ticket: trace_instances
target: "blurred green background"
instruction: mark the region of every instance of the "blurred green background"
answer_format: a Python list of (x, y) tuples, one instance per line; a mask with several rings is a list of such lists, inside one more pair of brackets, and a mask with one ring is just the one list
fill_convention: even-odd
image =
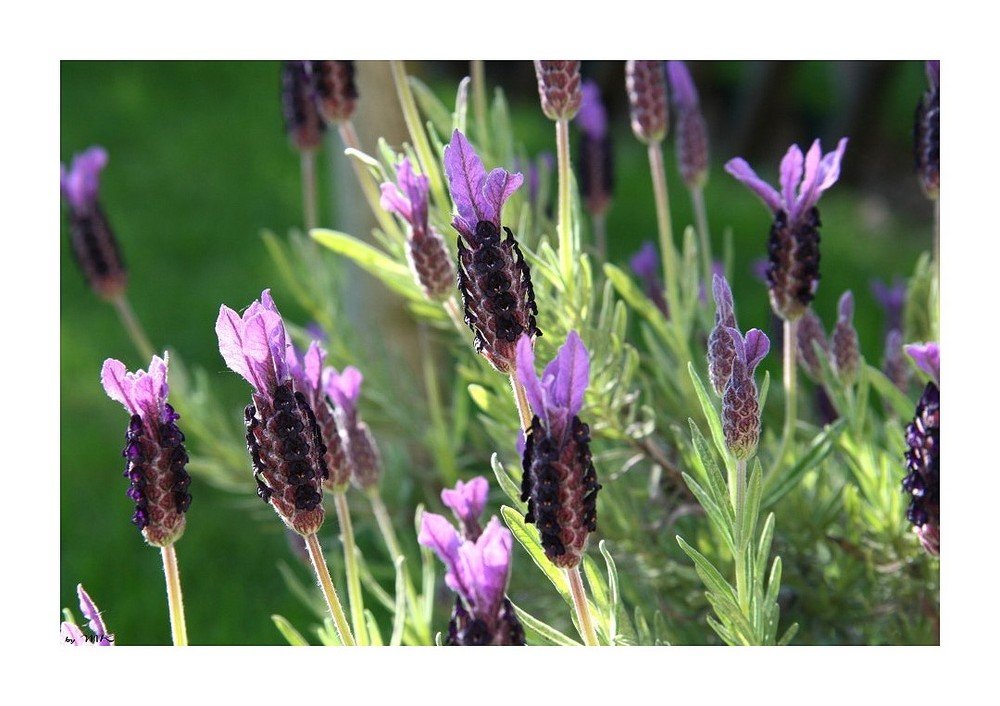
[[(299, 159), (284, 134), (279, 103), (279, 62), (61, 62), (60, 149), (63, 163), (92, 144), (104, 145), (111, 159), (101, 178), (101, 198), (130, 268), (129, 299), (156, 347), (176, 349), (188, 366), (207, 370), (224, 406), (238, 423), (249, 395), (246, 384), (224, 368), (213, 329), (221, 302), (240, 310), (269, 286), (287, 318), (303, 325), (307, 320), (280, 285), (259, 233), (266, 228), (280, 235), (302, 223)], [(926, 84), (922, 62), (693, 62), (690, 67), (701, 96), (711, 138), (712, 169), (706, 195), (713, 243), (719, 254), (724, 230), (732, 232), (735, 257), (731, 275), (741, 327), (770, 329), (766, 288), (752, 275), (750, 262), (764, 255), (770, 216), (756, 198), (721, 170), (731, 156), (744, 156), (766, 180), (776, 183), (779, 159), (793, 141), (805, 147), (818, 136), (828, 151), (842, 135), (850, 137), (840, 183), (822, 199), (822, 280), (814, 307), (830, 329), (842, 290), (854, 290), (863, 353), (870, 362), (881, 361), (883, 316), (870, 295), (870, 279), (909, 275), (919, 254), (932, 246), (931, 209), (912, 174), (911, 137), (913, 109)], [(82, 581), (122, 644), (170, 644), (159, 555), (131, 525), (121, 454), (127, 417), (102, 391), (98, 375), (105, 357), (119, 358), (131, 369), (144, 367), (112, 309), (92, 294), (72, 260), (64, 217), (61, 248), (60, 385), (60, 604), (78, 612), (75, 585)], [(212, 488), (195, 476), (186, 533), (177, 546), (192, 644), (284, 644), (268, 616), (280, 612), (302, 629), (316, 618), (288, 588), (277, 566), (283, 562), (309, 586), (314, 579), (290, 550), (281, 522), (250, 491), (241, 495)], [(645, 239), (655, 240), (655, 220), (645, 149), (630, 135), (622, 62), (584, 62), (583, 74), (598, 81), (608, 105), (615, 144), (616, 192), (608, 217), (609, 259), (623, 265)], [(519, 140), (529, 156), (554, 151), (554, 129), (540, 112), (531, 62), (486, 62), (487, 83), (505, 89)], [(401, 305), (348, 265), (345, 308), (385, 349), (358, 341), (359, 366), (369, 355), (398, 355), (406, 335), (393, 336)], [(404, 135), (394, 111), (396, 96), (383, 63), (359, 61), (359, 129), (365, 150), (372, 151), (381, 127), (397, 150)], [(366, 236), (369, 219), (340, 155), (332, 175), (326, 158), (321, 158), (320, 223)], [(467, 62), (408, 62), (407, 69), (430, 86), (446, 105), (453, 105), (458, 80), (468, 72)], [(692, 221), (689, 200), (676, 172), (672, 135), (665, 144), (675, 234)], [(410, 508), (398, 508), (399, 533), (411, 544)], [(332, 520), (321, 538), (329, 552), (337, 550)], [(771, 356), (764, 366), (780, 376), (778, 356)], [(465, 477), (490, 471), (479, 465), (463, 469)]]

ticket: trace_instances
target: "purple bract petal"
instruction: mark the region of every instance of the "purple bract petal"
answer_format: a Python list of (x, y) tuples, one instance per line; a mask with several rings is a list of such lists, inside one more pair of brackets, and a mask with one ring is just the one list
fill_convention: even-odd
[[(796, 192), (802, 180), (803, 168), (803, 154), (798, 145), (792, 145), (782, 160), (780, 167), (780, 177), (781, 193), (786, 211), (796, 200)], [(815, 164), (818, 165), (819, 149), (817, 139), (808, 153), (810, 158), (815, 157)]]
[(70, 170), (61, 165), (61, 192), (74, 210), (85, 210), (96, 202), (99, 188), (99, 177), (100, 173), (108, 161), (107, 153), (102, 147), (94, 146), (81, 153), (74, 156)]
[(86, 646), (90, 644), (83, 633), (78, 626), (72, 623), (65, 621), (61, 623), (61, 636), (64, 643), (71, 644), (75, 646)]
[(221, 306), (215, 329), (218, 337), (220, 352), (228, 367), (242, 376), (259, 392), (263, 393), (272, 390), (290, 377), (287, 358), (291, 343), (288, 337), (281, 317), (268, 290), (264, 290), (260, 301), (253, 302), (241, 316), (225, 305)]
[(535, 372), (534, 363), (534, 355), (531, 336), (524, 334), (517, 341), (516, 360), (518, 378), (523, 387), (532, 410), (542, 421), (547, 423), (545, 397), (543, 390)]
[(684, 61), (666, 61), (667, 75), (671, 90), (673, 102), (678, 106), (689, 110), (696, 109), (699, 103), (699, 98), (696, 88)]
[(98, 639), (98, 645), (110, 646), (113, 643), (108, 639), (109, 634), (104, 624), (99, 610), (84, 589), (82, 584), (78, 584), (77, 590), (81, 611), (88, 621), (88, 626), (93, 633)]
[(744, 350), (749, 371), (751, 375), (757, 366), (770, 350), (770, 342), (768, 337), (763, 332), (755, 328), (749, 330), (746, 335), (744, 341)]
[(477, 523), (485, 506), (489, 490), (489, 484), (485, 477), (480, 476), (472, 479), (467, 484), (459, 479), (454, 489), (445, 489), (441, 491), (441, 501), (453, 511), (458, 519), (464, 523)]
[(445, 170), (448, 176), (451, 194), (456, 206), (457, 214), (453, 221), (454, 228), (467, 238), (473, 238), (479, 221), (491, 221), (500, 232), (502, 208), (505, 202), (523, 182), (523, 175), (519, 173), (512, 174), (500, 168), (493, 169), (487, 176), (483, 163), (463, 134), (455, 129), (450, 144), (446, 147), (444, 157)]
[(585, 80), (581, 86), (581, 106), (575, 119), (581, 130), (594, 140), (601, 140), (606, 133), (608, 120), (605, 108), (601, 101), (599, 88), (595, 81)]
[(512, 538), (510, 531), (501, 525), (494, 515), (475, 544), (465, 541), (459, 549), (459, 559), (457, 563), (460, 572), (464, 574), (468, 583), (474, 587), (475, 601), (472, 607), (480, 614), (493, 614), (501, 601), (507, 586), (509, 575)]
[(388, 211), (399, 215), (412, 224), (412, 211), (409, 199), (399, 189), (396, 184), (389, 182), (383, 182), (380, 186), (381, 191), (380, 204), (382, 208)]
[(589, 382), (589, 355), (581, 339), (575, 330), (571, 330), (567, 336), (566, 342), (559, 350), (556, 356), (546, 367), (542, 377), (542, 387), (547, 394), (549, 406), (564, 411), (568, 418), (578, 414), (583, 405), (584, 394)]
[(820, 159), (821, 150), (819, 140), (814, 141), (806, 160), (806, 172), (800, 189), (798, 198), (788, 210), (790, 220), (795, 220), (810, 209), (817, 203), (822, 192), (831, 187), (839, 178), (841, 161), (847, 144), (847, 138), (842, 138), (839, 142), (836, 150), (825, 155)]
[(713, 277), (713, 295), (716, 306), (716, 324), (731, 327), (736, 325), (734, 310), (734, 303), (730, 286), (726, 278), (716, 273)]
[(904, 350), (914, 361), (920, 369), (931, 376), (938, 385), (940, 385), (940, 351), (939, 344), (935, 342), (927, 342), (929, 343), (909, 344), (904, 346)]
[(731, 327), (726, 328), (734, 343), (735, 348), (736, 358), (745, 365), (747, 361), (746, 354), (746, 350), (743, 337), (741, 333), (737, 328)]
[(782, 199), (776, 190), (757, 176), (755, 172), (743, 158), (735, 158), (728, 161), (724, 167), (726, 171), (749, 188), (763, 200), (765, 204), (772, 212), (776, 212), (782, 208)]
[(838, 304), (838, 320), (841, 322), (849, 323), (853, 317), (854, 307), (853, 295), (851, 291), (847, 289), (841, 297)]
[(363, 380), (363, 376), (359, 370), (352, 366), (347, 366), (341, 374), (331, 367), (325, 368), (323, 375), (323, 387), (332, 400), (347, 413), (350, 418), (354, 416), (357, 402), (360, 396), (360, 391)]
[(133, 415), (138, 414), (151, 430), (158, 430), (159, 424), (168, 422), (166, 407), (166, 400), (169, 390), (167, 382), (167, 364), (163, 359), (153, 356), (148, 372), (140, 369), (134, 373), (127, 371), (124, 364), (114, 359), (107, 359), (102, 366), (101, 381), (106, 392), (112, 399), (121, 403)]
[(450, 588), (466, 598), (471, 598), (474, 594), (472, 586), (461, 582), (462, 575), (457, 570), (459, 551), (462, 541), (456, 529), (444, 516), (433, 513), (424, 512), (421, 519), (421, 527), (418, 537), (418, 543), (433, 550), (447, 567), (446, 582)]

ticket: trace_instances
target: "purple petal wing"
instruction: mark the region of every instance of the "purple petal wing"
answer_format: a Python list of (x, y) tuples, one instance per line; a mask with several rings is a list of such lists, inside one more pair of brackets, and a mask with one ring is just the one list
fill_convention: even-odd
[(488, 220), (493, 222), (499, 230), (503, 205), (510, 196), (522, 185), (524, 178), (520, 172), (512, 174), (501, 168), (496, 168), (489, 173), (484, 184), (481, 205), (484, 216), (481, 220)]
[(74, 157), (71, 168), (68, 172), (62, 171), (61, 187), (65, 196), (72, 206), (77, 209), (85, 208), (96, 200), (99, 188), (99, 175), (108, 160), (106, 151), (99, 146), (95, 146)]
[(487, 480), (482, 476), (471, 479), (467, 484), (459, 480), (454, 489), (445, 489), (441, 491), (441, 501), (452, 510), (461, 521), (467, 521), (478, 522), (486, 503), (489, 488)]
[(581, 130), (591, 138), (597, 140), (602, 139), (607, 131), (607, 114), (600, 97), (600, 91), (598, 85), (593, 80), (584, 80), (581, 86), (581, 106), (575, 119)]
[[(847, 138), (842, 138), (839, 142), (836, 150), (823, 156), (813, 174), (809, 172), (807, 162), (807, 172), (795, 210), (796, 217), (815, 205), (818, 201), (822, 192), (831, 187), (839, 178), (841, 160), (847, 143)], [(811, 158), (815, 149), (817, 158), (820, 150), (818, 139), (810, 150)]]
[(464, 233), (474, 234), (478, 221), (486, 220), (479, 203), (479, 196), (486, 179), (486, 172), (482, 162), (462, 133), (455, 129), (451, 142), (445, 150), (444, 157), (445, 170), (448, 176), (450, 189), (458, 214), (455, 219), (457, 228)]
[(697, 107), (699, 103), (698, 95), (693, 81), (684, 61), (672, 61), (666, 61), (667, 74), (674, 103), (689, 110)]
[(510, 531), (502, 525), (494, 515), (476, 543), (476, 551), (480, 555), (479, 574), (477, 584), (479, 593), (485, 606), (492, 610), (499, 605), (506, 590), (509, 576), (512, 536)]
[(468, 573), (459, 570), (459, 552), (462, 542), (454, 526), (443, 516), (426, 512), (422, 515), (421, 527), (418, 537), (418, 543), (433, 550), (438, 556), (448, 569), (445, 579), (447, 584), (450, 588), (468, 599), (473, 599), (475, 594), (472, 586), (467, 579)]
[(257, 379), (243, 348), (243, 321), (235, 311), (222, 304), (215, 328), (219, 343), (220, 353), (229, 368), (243, 377), (258, 391), (263, 391), (262, 384)]
[(755, 328), (749, 330), (745, 336), (744, 345), (744, 353), (749, 371), (751, 375), (756, 367), (770, 350), (770, 342), (768, 337), (763, 332)]
[(589, 357), (588, 352), (576, 331), (572, 329), (567, 336), (566, 342), (559, 350), (557, 355), (544, 371), (543, 380), (553, 375), (553, 382), (550, 391), (550, 402), (555, 406), (566, 410), (570, 418), (582, 409), (585, 391), (589, 383)]
[(777, 212), (783, 208), (781, 197), (775, 189), (758, 177), (746, 161), (741, 158), (733, 158), (725, 166), (726, 171), (754, 192), (772, 212)]
[(934, 342), (917, 344), (909, 344), (904, 346), (904, 350), (914, 361), (919, 368), (926, 373), (932, 376), (936, 383), (940, 384), (940, 351), (939, 344)]
[(534, 356), (531, 338), (524, 333), (517, 342), (516, 357), (517, 372), (520, 383), (524, 387), (527, 398), (532, 410), (542, 421), (547, 423), (545, 396), (534, 369)]
[(304, 357), (304, 380), (311, 390), (315, 391), (321, 389), (321, 381), (323, 365), (326, 357), (326, 353), (320, 345), (319, 342), (314, 340), (310, 344), (308, 349)]
[(838, 303), (838, 319), (842, 322), (849, 323), (853, 317), (854, 307), (853, 295), (851, 291), (847, 290), (842, 295)]
[(734, 312), (734, 302), (729, 284), (726, 277), (714, 274), (712, 288), (717, 310), (716, 317), (716, 323), (724, 325), (728, 327), (734, 327), (736, 324)]
[(132, 414), (137, 414), (139, 410), (132, 397), (132, 385), (124, 364), (117, 360), (108, 358), (103, 364), (101, 374), (102, 386), (110, 398), (122, 404)]
[(792, 145), (782, 160), (780, 167), (780, 181), (783, 201), (790, 220), (792, 219), (792, 213), (796, 205), (796, 192), (802, 180), (803, 164), (803, 155), (798, 145)]
[(647, 283), (656, 282), (658, 278), (659, 262), (659, 255), (655, 245), (652, 241), (646, 240), (643, 244), (640, 250), (630, 258), (630, 267), (636, 275)]
[(726, 329), (731, 337), (734, 343), (736, 355), (739, 360), (745, 364), (747, 359), (743, 336), (737, 328), (729, 327)]
[(112, 643), (107, 639), (109, 634), (103, 622), (100, 612), (81, 584), (78, 584), (77, 591), (81, 610), (83, 614), (88, 620), (88, 626), (95, 636), (101, 638), (98, 642), (99, 645), (110, 646)]
[(380, 185), (381, 191), (380, 205), (384, 210), (391, 212), (396, 213), (412, 224), (413, 219), (412, 215), (411, 202), (400, 191), (396, 185), (390, 182), (385, 182)]
[(61, 627), (61, 635), (64, 643), (76, 646), (87, 646), (90, 644), (78, 626), (69, 622), (62, 622)]

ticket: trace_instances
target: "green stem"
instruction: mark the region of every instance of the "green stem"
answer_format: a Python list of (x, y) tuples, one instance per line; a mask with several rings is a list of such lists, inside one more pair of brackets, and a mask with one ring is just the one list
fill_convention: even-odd
[[(395, 220), (380, 204), (380, 191), (365, 168), (357, 159), (348, 158), (369, 207), (384, 233), (391, 236), (400, 241), (405, 240), (405, 236), (399, 228)], [(342, 141), (345, 147), (362, 152), (359, 139), (351, 121), (346, 120), (338, 124), (338, 130)]]
[(321, 587), (326, 602), (334, 622), (335, 629), (342, 644), (346, 646), (355, 646), (356, 644), (342, 606), (333, 583), (324, 557), (315, 532), (305, 537), (306, 545), (309, 555)]
[(369, 643), (365, 623), (363, 598), (355, 548), (355, 543), (348, 502), (344, 491), (334, 492), (336, 511), (341, 532), (341, 540), (343, 546), (350, 607), (352, 618), (353, 630), (359, 645), (365, 646)]
[(123, 291), (111, 300), (126, 331), (142, 357), (149, 360), (156, 354), (155, 350), (134, 313)]
[(661, 145), (657, 143), (651, 143), (648, 147), (648, 155), (652, 177), (657, 216), (657, 222), (664, 276), (666, 297), (672, 318), (679, 319), (680, 311), (678, 294), (679, 290), (677, 254), (673, 242), (668, 191)]
[[(379, 528), (386, 546), (389, 551), (394, 564), (401, 557), (405, 558), (395, 533), (390, 516), (376, 486), (367, 493)], [(428, 645), (432, 644), (429, 621), (429, 615), (418, 610), (419, 606), (418, 597), (408, 567), (404, 565), (404, 576), (406, 589), (407, 602), (411, 609), (410, 615), (413, 619), (414, 626), (422, 643)]]
[(734, 559), (735, 565), (737, 596), (740, 609), (745, 617), (750, 621), (750, 597), (747, 584), (746, 569), (747, 549), (749, 545), (749, 538), (742, 536), (743, 519), (746, 511), (746, 460), (741, 458), (737, 462), (736, 485), (735, 523), (736, 530), (734, 540), (736, 547)]
[(420, 347), (424, 381), (432, 427), (433, 441), (432, 445), (441, 474), (449, 487), (454, 485), (458, 479), (458, 468), (449, 441), (448, 431), (438, 386), (435, 363), (436, 358), (432, 353), (429, 343), (425, 324), (419, 324), (418, 329), (418, 338)]
[(703, 255), (703, 279), (706, 292), (710, 292), (712, 285), (712, 266), (713, 262), (703, 187), (698, 186), (690, 190), (700, 244), (700, 248)]
[(301, 154), (301, 166), (304, 212), (304, 219), (306, 233), (317, 227), (316, 171), (315, 166), (315, 152), (311, 150), (303, 150)]
[(559, 219), (557, 228), (562, 276), (567, 291), (571, 291), (574, 284), (573, 269), (574, 248), (571, 218), (572, 218), (570, 180), (570, 156), (568, 120), (563, 118), (556, 121), (558, 179), (558, 209)]
[(514, 394), (519, 416), (521, 427), (526, 435), (532, 420), (532, 413), (526, 395), (524, 388), (519, 379), (515, 369), (510, 374), (510, 381)]
[(445, 191), (438, 166), (438, 162), (432, 149), (420, 119), (416, 103), (407, 79), (403, 61), (393, 60), (390, 64), (391, 71), (401, 106), (404, 119), (420, 163), (423, 172), (428, 178), (435, 203), (440, 204), (444, 208), (449, 206), (451, 202)]
[(160, 548), (164, 571), (172, 638), (174, 646), (188, 646), (188, 642), (182, 592), (175, 549), (173, 544), (166, 545)]
[(599, 644), (586, 596), (580, 572), (579, 565), (566, 569), (566, 573), (571, 592), (573, 602), (580, 626), (580, 632), (586, 646), (598, 646)]
[(785, 452), (792, 443), (796, 424), (797, 364), (797, 320), (785, 320), (783, 336), (783, 380), (786, 404), (784, 425), (781, 444), (778, 453), (775, 458), (776, 465), (781, 463)]
[(492, 154), (490, 132), (487, 127), (487, 106), (484, 62), (480, 60), (472, 60), (471, 64), (473, 103), (474, 117), (478, 141), (484, 151), (488, 154)]

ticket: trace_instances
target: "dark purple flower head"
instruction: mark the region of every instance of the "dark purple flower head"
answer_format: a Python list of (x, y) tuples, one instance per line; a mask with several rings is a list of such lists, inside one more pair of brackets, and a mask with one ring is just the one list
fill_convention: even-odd
[(301, 152), (312, 152), (321, 146), (326, 127), (317, 107), (307, 61), (283, 61), (281, 67), (281, 102), (286, 130), (295, 148)]
[(872, 293), (876, 301), (886, 313), (886, 331), (901, 330), (903, 314), (907, 296), (907, 283), (905, 279), (898, 277), (893, 280), (892, 285), (887, 285), (878, 279), (872, 279), (870, 285)]
[(589, 381), (589, 355), (576, 331), (570, 331), (565, 343), (539, 379), (534, 372), (534, 357), (530, 341), (525, 335), (518, 341), (518, 375), (534, 414), (525, 441), (522, 462), (523, 473), (521, 499), (529, 504), (524, 521), (537, 525), (546, 557), (557, 566), (570, 569), (581, 561), (589, 533), (596, 529), (596, 496), (600, 487), (591, 458), (589, 427), (577, 415), (583, 406), (584, 394)]
[(501, 233), (501, 216), (504, 203), (523, 184), (524, 178), (521, 173), (511, 173), (499, 167), (487, 173), (481, 160), (463, 134), (455, 129), (450, 144), (445, 148), (444, 160), (445, 170), (448, 176), (451, 195), (455, 203), (457, 214), (451, 223), (472, 247), (477, 245), (481, 236), (477, 232), (480, 222), (492, 223), (497, 234)]
[(90, 210), (97, 204), (101, 172), (108, 162), (107, 152), (101, 146), (92, 146), (83, 152), (74, 156), (70, 169), (61, 163), (60, 184), (62, 194), (72, 209), (77, 212), (82, 212)]
[(114, 635), (108, 632), (98, 608), (84, 589), (82, 584), (78, 584), (77, 591), (81, 612), (88, 622), (88, 626), (94, 637), (87, 637), (76, 624), (69, 622), (62, 622), (61, 631), (64, 643), (76, 646), (114, 646)]
[(535, 375), (533, 350), (528, 336), (522, 336), (518, 342), (517, 359), (518, 376), (525, 389), (527, 398), (534, 412), (545, 425), (551, 435), (560, 440), (567, 430), (569, 421), (582, 409), (585, 391), (589, 383), (589, 358), (587, 350), (576, 331), (570, 331), (564, 344), (559, 350), (556, 356), (546, 367), (540, 379)]
[[(229, 368), (246, 379), (253, 386), (252, 401), (244, 410), (247, 443), (259, 497), (271, 505), (289, 528), (304, 536), (315, 533), (323, 524), (322, 483), (331, 476), (325, 460), (326, 450), (314, 410), (302, 389), (308, 389), (310, 396), (315, 397), (315, 376), (323, 355), (318, 346), (311, 346), (304, 364), (299, 363), (279, 312), (268, 290), (264, 290), (260, 300), (252, 303), (241, 316), (225, 305), (221, 306), (216, 328), (221, 354)], [(297, 372), (293, 381), (292, 369)]]
[(581, 90), (580, 61), (560, 60), (535, 60), (534, 64), (541, 104), (544, 114), (552, 120), (571, 119), (575, 116), (581, 105)]
[(916, 170), (924, 193), (930, 200), (936, 200), (939, 194), (940, 180), (940, 61), (927, 61), (926, 70), (930, 86), (918, 102), (914, 122), (914, 157)]
[(753, 375), (757, 366), (770, 349), (769, 338), (758, 329), (748, 330), (745, 339), (735, 327), (729, 330), (735, 349), (732, 373), (723, 393), (722, 422), (726, 445), (737, 459), (744, 460), (754, 455), (760, 438), (760, 409)]
[(463, 627), (475, 621), (482, 634), (478, 640), (467, 640), (480, 644), (515, 644), (508, 640), (510, 633), (506, 628), (513, 611), (506, 610), (509, 605), (504, 596), (509, 581), (512, 541), (512, 534), (494, 516), (476, 540), (462, 539), (452, 524), (443, 516), (425, 512), (422, 517), (418, 540), (421, 545), (433, 549), (446, 567), (445, 582), (459, 597), (466, 616), (462, 616)]
[(458, 241), (459, 263), (458, 278), (465, 311), (465, 320), (475, 334), (475, 347), (497, 371), (508, 374), (515, 370), (516, 342), (523, 333), (531, 337), (541, 336), (534, 319), (537, 312), (529, 269), (510, 228), (504, 228), (506, 239), (501, 236), (501, 213), (504, 202), (523, 183), (523, 176), (497, 168), (487, 174), (481, 160), (461, 133), (456, 130), (443, 158), (457, 214), (452, 223), (460, 235)]
[(666, 136), (668, 129), (668, 106), (667, 85), (664, 62), (660, 60), (628, 60), (626, 64), (626, 88), (629, 102), (631, 127), (636, 137), (647, 145), (661, 142)]
[(101, 380), (106, 393), (114, 400), (122, 403), (131, 416), (126, 433), (126, 445), (121, 454), (127, 459), (124, 475), (130, 482), (128, 496), (137, 505), (132, 520), (150, 545), (162, 547), (176, 542), (184, 532), (186, 512), (191, 502), (191, 496), (187, 491), (191, 479), (185, 468), (188, 458), (183, 442), (185, 437), (175, 423), (180, 418), (166, 400), (169, 389), (167, 382), (167, 361), (154, 355), (148, 371), (128, 372), (122, 362), (108, 358), (102, 367)]
[(923, 547), (934, 556), (940, 556), (940, 395), (936, 381), (928, 381), (917, 405), (912, 422), (905, 429), (906, 452), (904, 457), (907, 473), (902, 482), (902, 489), (911, 497), (906, 515)]
[(608, 121), (607, 112), (601, 100), (600, 90), (596, 82), (589, 80), (585, 80), (582, 85), (582, 99), (579, 112), (576, 117), (576, 123), (584, 133), (592, 139), (599, 140), (603, 138), (607, 132)]
[(398, 185), (387, 181), (381, 185), (381, 204), (383, 208), (400, 216), (409, 224), (406, 254), (412, 273), (428, 298), (434, 300), (445, 300), (454, 292), (455, 271), (453, 262), (442, 237), (428, 222), (429, 180), (427, 176), (415, 174), (409, 159), (403, 159), (397, 170)]
[(850, 384), (856, 380), (860, 363), (860, 353), (857, 333), (852, 322), (854, 309), (853, 295), (849, 289), (841, 296), (838, 306), (838, 320), (831, 337), (831, 349), (833, 360), (833, 366), (841, 381)]
[(451, 509), (456, 518), (459, 522), (464, 538), (473, 541), (477, 539), (481, 533), (479, 522), (488, 497), (489, 487), (486, 478), (479, 476), (466, 483), (459, 480), (454, 489), (445, 489), (441, 491), (441, 499), (444, 504)]
[(707, 180), (709, 156), (707, 127), (700, 109), (698, 95), (693, 81), (683, 61), (667, 61), (667, 74), (671, 89), (673, 105), (676, 113), (675, 135), (679, 168), (683, 179), (689, 188), (701, 188)]
[(926, 343), (910, 344), (904, 346), (905, 353), (910, 356), (916, 364), (918, 368), (927, 374), (934, 380), (936, 384), (940, 385), (940, 355), (939, 344), (935, 342), (930, 342)]
[(356, 102), (359, 97), (355, 82), (355, 67), (353, 61), (333, 60), (313, 60), (306, 62), (312, 93), (318, 111), (327, 123), (339, 123), (349, 120), (354, 113)]
[(708, 369), (710, 381), (717, 394), (722, 396), (733, 370), (733, 364), (736, 354), (736, 346), (729, 330), (737, 327), (732, 294), (729, 284), (724, 276), (716, 275), (713, 278), (713, 293), (716, 306), (715, 325), (709, 335), (707, 343), (708, 355)]
[(841, 162), (848, 138), (842, 138), (834, 152), (822, 155), (819, 139), (815, 140), (804, 158), (799, 145), (792, 145), (781, 162), (780, 173), (781, 193), (762, 180), (743, 158), (735, 158), (726, 163), (725, 170), (753, 191), (773, 213), (784, 212), (790, 225), (796, 223), (812, 208), (817, 204), (822, 192), (830, 188), (839, 178)]
[(780, 193), (762, 180), (742, 158), (735, 158), (726, 163), (725, 169), (755, 193), (774, 214), (768, 245), (770, 267), (768, 271), (769, 294), (774, 311), (785, 320), (795, 320), (803, 314), (815, 295), (819, 279), (819, 235), (820, 218), (816, 205), (822, 193), (833, 185), (839, 177), (841, 160), (848, 140), (842, 137), (835, 152), (822, 155), (819, 139), (814, 142), (804, 158), (798, 145), (791, 146), (782, 161), (780, 172)]

